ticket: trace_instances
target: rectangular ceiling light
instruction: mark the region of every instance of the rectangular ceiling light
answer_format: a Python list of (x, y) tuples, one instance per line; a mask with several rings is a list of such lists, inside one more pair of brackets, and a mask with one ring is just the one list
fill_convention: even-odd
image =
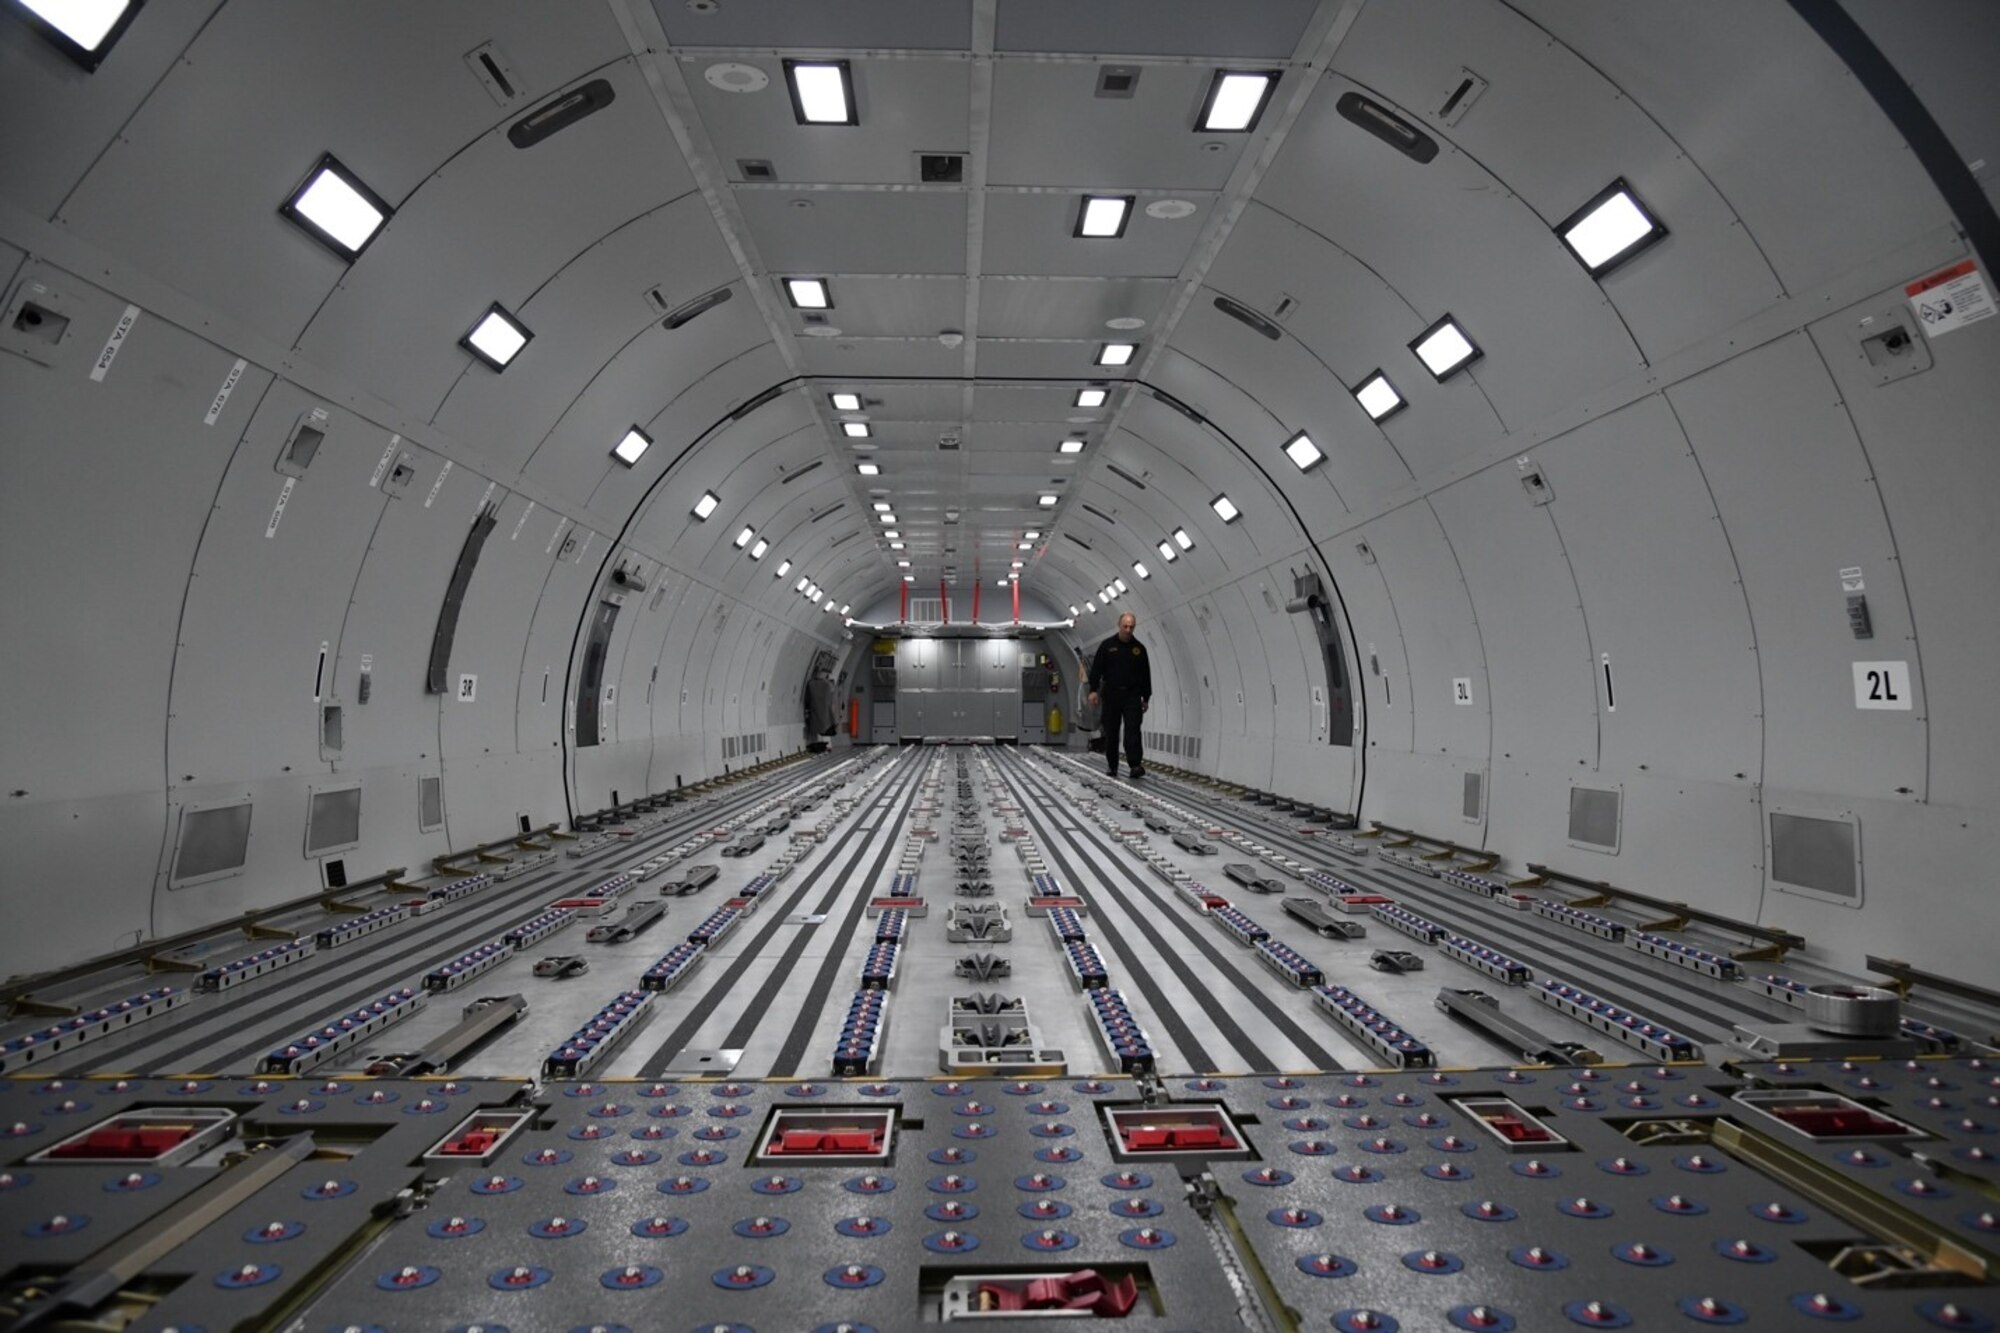
[(899, 531), (893, 529), (889, 529), (884, 532), (885, 539), (892, 541), (900, 540), (901, 535)]
[(876, 501), (872, 502), (873, 509), (879, 513), (886, 513), (891, 512), (893, 507), (891, 503), (886, 501)]
[(914, 583), (914, 574), (906, 574), (902, 576), (905, 583)]
[(906, 549), (906, 543), (899, 540), (889, 542), (889, 548), (893, 551), (900, 551)]
[(1030, 541), (1024, 541), (1017, 544), (1017, 549), (1021, 551), (1031, 551), (1034, 544)]
[(822, 278), (786, 278), (783, 283), (789, 299), (794, 308), (813, 310), (823, 310), (832, 308), (828, 284)]
[(1106, 196), (1084, 195), (1081, 201), (1074, 235), (1081, 238), (1117, 238), (1123, 235), (1136, 198), (1130, 195)]
[(1041, 530), (1026, 530), (1023, 535), (1025, 540), (1032, 542), (1040, 539), (1042, 535)]
[(1325, 456), (1311, 439), (1308, 434), (1302, 431), (1293, 436), (1283, 447), (1288, 457), (1302, 472), (1309, 471), (1324, 460)]
[(693, 516), (699, 520), (706, 521), (715, 511), (719, 506), (719, 498), (713, 492), (704, 491), (692, 507), (691, 512)]
[(846, 616), (851, 609), (851, 604), (842, 604), (839, 609), (841, 615)]
[(1069, 612), (1072, 617), (1079, 615), (1081, 613), (1076, 605), (1073, 604), (1068, 607)]
[(1278, 71), (1238, 71), (1220, 70), (1215, 73), (1197, 121), (1196, 130), (1202, 133), (1253, 131), (1278, 82)]
[(1137, 344), (1129, 343), (1106, 343), (1101, 345), (1096, 361), (1099, 366), (1113, 367), (1124, 366), (1131, 362), (1137, 350)]
[(642, 430), (634, 424), (626, 433), (612, 451), (612, 455), (628, 467), (633, 466), (652, 444), (653, 440)]
[(1150, 578), (1150, 573), (1142, 562), (1134, 562), (1133, 567), (1135, 573), (1142, 581)]
[(810, 585), (810, 581), (806, 577), (802, 577), (795, 585), (795, 591), (803, 594)]
[(842, 423), (843, 432), (846, 438), (856, 439), (869, 438), (871, 434), (870, 426), (866, 422), (854, 421), (847, 421)]
[(802, 61), (788, 59), (783, 62), (797, 123), (812, 125), (858, 125), (849, 61), (844, 60)]
[(833, 407), (836, 411), (847, 412), (857, 412), (862, 410), (862, 399), (859, 394), (848, 392), (832, 392), (830, 398)]
[(1193, 549), (1195, 544), (1191, 536), (1185, 528), (1177, 528), (1172, 535), (1175, 542), (1182, 551), (1188, 551)]
[(748, 553), (753, 560), (761, 560), (768, 551), (770, 544), (767, 539), (758, 539)]
[(1353, 392), (1357, 400), (1373, 421), (1380, 422), (1408, 404), (1382, 372), (1378, 370), (1365, 379)]
[(878, 464), (871, 462), (861, 462), (856, 465), (857, 474), (864, 476), (876, 476), (880, 474), (880, 468)]
[(1059, 446), (1059, 454), (1068, 455), (1080, 454), (1086, 446), (1086, 440), (1077, 438), (1070, 438), (1062, 441)]
[(1621, 177), (1556, 227), (1558, 235), (1593, 277), (1600, 277), (1665, 236), (1668, 231), (1644, 206)]
[(1169, 540), (1163, 540), (1158, 544), (1157, 548), (1164, 562), (1171, 564), (1179, 558), (1178, 552)]
[(897, 521), (894, 514), (885, 511), (878, 514), (878, 521), (886, 525), (894, 525)]
[(1240, 512), (1225, 494), (1220, 494), (1211, 501), (1211, 507), (1218, 515), (1225, 524), (1234, 523), (1240, 516)]
[(1114, 578), (1112, 586), (1116, 588), (1118, 593), (1123, 594), (1129, 592), (1129, 585), (1121, 578)]
[(1108, 398), (1108, 389), (1100, 387), (1088, 387), (1078, 391), (1073, 404), (1078, 408), (1097, 408), (1103, 406)]
[(386, 222), (393, 209), (332, 155), (325, 154), (279, 212), (347, 260), (356, 258)]
[(496, 301), (460, 342), (464, 347), (495, 370), (503, 370), (534, 336)]
[(1015, 569), (1019, 569), (1024, 567), (1024, 562), (1019, 560), (1010, 561), (1010, 568)]
[(1042, 507), (1053, 507), (1058, 503), (1059, 499), (1057, 495), (1050, 493), (1045, 493), (1038, 496), (1038, 505)]
[(734, 543), (737, 549), (742, 549), (748, 546), (755, 537), (755, 533), (753, 528), (746, 526), (738, 533)]
[(774, 571), (774, 577), (781, 579), (787, 575), (792, 567), (792, 562), (786, 559), (779, 564)]
[(912, 561), (906, 559), (899, 559), (896, 563), (898, 568), (905, 569), (911, 568)]
[(1446, 315), (1408, 345), (1437, 380), (1441, 381), (1484, 354), (1470, 339), (1452, 316)]
[(30, 23), (70, 59), (87, 70), (95, 70), (135, 16), (144, 0), (20, 0)]

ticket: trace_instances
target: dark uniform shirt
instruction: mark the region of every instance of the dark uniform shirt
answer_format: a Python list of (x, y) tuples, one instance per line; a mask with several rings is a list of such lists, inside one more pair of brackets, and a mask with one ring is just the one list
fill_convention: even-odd
[(1152, 690), (1150, 659), (1143, 646), (1135, 637), (1129, 641), (1123, 641), (1114, 635), (1101, 643), (1093, 659), (1089, 675), (1089, 687), (1091, 691), (1149, 700)]

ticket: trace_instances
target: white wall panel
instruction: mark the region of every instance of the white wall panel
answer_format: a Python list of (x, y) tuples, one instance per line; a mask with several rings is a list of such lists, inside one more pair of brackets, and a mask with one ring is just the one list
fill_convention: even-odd
[[(1392, 512), (1366, 525), (1359, 533), (1373, 548), (1394, 609), (1411, 677), (1408, 705), (1412, 721), (1412, 746), (1417, 754), (1446, 754), (1486, 761), (1490, 740), (1489, 711), (1495, 702), (1480, 635), (1458, 560), (1429, 505), (1417, 503)], [(1455, 703), (1455, 680), (1470, 681), (1471, 703)]]
[(1403, 633), (1382, 565), (1364, 559), (1357, 548), (1357, 539), (1342, 538), (1320, 543), (1354, 628), (1355, 673), (1364, 702), (1370, 765), (1377, 751), (1410, 752), (1414, 745), (1414, 705)]

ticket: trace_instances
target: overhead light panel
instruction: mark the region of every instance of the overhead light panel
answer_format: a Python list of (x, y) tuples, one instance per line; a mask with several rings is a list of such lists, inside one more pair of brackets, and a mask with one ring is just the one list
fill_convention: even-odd
[(851, 604), (842, 604), (839, 609), (841, 615), (846, 616), (849, 612), (851, 608)]
[(892, 511), (893, 505), (886, 501), (876, 501), (871, 503), (873, 508), (877, 513), (887, 513)]
[(1027, 551), (1032, 550), (1033, 543), (1028, 541), (1024, 541), (1017, 544), (1017, 549), (1021, 551)]
[(281, 207), (279, 212), (349, 261), (357, 257), (386, 222), (393, 209), (332, 155), (324, 154), (303, 183)]
[(1137, 351), (1137, 344), (1129, 343), (1116, 342), (1102, 344), (1095, 363), (1100, 366), (1113, 367), (1125, 366), (1131, 362)]
[(1086, 440), (1079, 438), (1069, 438), (1062, 441), (1059, 446), (1059, 453), (1065, 455), (1073, 455), (1082, 453), (1086, 446)]
[(755, 537), (755, 533), (753, 528), (746, 526), (738, 533), (734, 543), (737, 549), (742, 549), (748, 546)]
[(914, 574), (905, 574), (902, 579), (906, 583), (914, 583)]
[(716, 511), (720, 503), (719, 497), (712, 492), (705, 490), (692, 507), (691, 512), (693, 516), (699, 520), (705, 521)]
[(1117, 238), (1123, 235), (1136, 198), (1130, 195), (1104, 196), (1084, 195), (1081, 201), (1074, 235), (1081, 238)]
[(1222, 71), (1216, 71), (1197, 121), (1196, 130), (1201, 133), (1246, 132), (1254, 130), (1277, 84), (1279, 75), (1277, 71)]
[(784, 285), (790, 302), (796, 308), (810, 310), (823, 310), (832, 308), (829, 286), (822, 278), (785, 278)]
[(1593, 277), (1600, 277), (1667, 235), (1667, 230), (1644, 206), (1621, 177), (1555, 228), (1560, 238)]
[(797, 122), (806, 125), (858, 125), (849, 61), (830, 61), (784, 60), (784, 67)]
[(906, 544), (900, 540), (889, 542), (889, 549), (893, 551), (900, 551), (906, 549)]
[(1172, 563), (1178, 559), (1178, 553), (1169, 540), (1162, 540), (1156, 547), (1165, 563)]
[(810, 585), (809, 579), (802, 577), (795, 585), (795, 591), (804, 594)]
[(847, 412), (857, 412), (862, 410), (862, 399), (859, 394), (848, 392), (832, 392), (830, 396), (831, 404), (836, 411)]
[(867, 422), (849, 421), (841, 423), (845, 437), (857, 439), (870, 437), (871, 433), (870, 427)]
[(503, 370), (534, 336), (496, 301), (460, 342), (464, 347), (495, 370)]
[(1172, 535), (1175, 542), (1183, 552), (1194, 549), (1195, 542), (1185, 528), (1177, 528)]
[(1137, 577), (1143, 581), (1150, 578), (1150, 573), (1142, 562), (1134, 562), (1133, 568)]
[(1240, 516), (1240, 512), (1225, 494), (1220, 494), (1211, 501), (1211, 507), (1225, 524), (1234, 523)]
[(1040, 539), (1042, 535), (1041, 530), (1026, 530), (1023, 535), (1025, 540), (1032, 542)]
[(1380, 422), (1408, 404), (1382, 372), (1378, 370), (1365, 379), (1353, 392), (1357, 400), (1373, 421)]
[(792, 567), (792, 562), (788, 559), (781, 562), (774, 571), (774, 577), (781, 579), (787, 575)]
[(890, 528), (883, 533), (884, 538), (891, 541), (895, 541), (900, 540), (901, 536), (900, 532)]
[(1108, 398), (1108, 389), (1100, 387), (1088, 387), (1077, 391), (1073, 405), (1078, 408), (1097, 408), (1103, 406)]
[(1129, 585), (1121, 578), (1115, 578), (1112, 586), (1115, 587), (1118, 593), (1123, 594), (1129, 592)]
[(767, 539), (759, 539), (751, 548), (749, 553), (752, 560), (761, 560), (768, 551), (770, 544)]
[(613, 456), (628, 467), (633, 466), (653, 443), (652, 438), (634, 424), (627, 432), (611, 452)]
[(1024, 562), (1019, 560), (1010, 561), (1010, 568), (1017, 570), (1024, 567)]
[(30, 24), (74, 62), (87, 70), (95, 70), (136, 15), (144, 0), (20, 0)]
[(1069, 612), (1072, 617), (1079, 615), (1081, 613), (1076, 605), (1072, 604), (1068, 607)]
[(1045, 493), (1038, 496), (1038, 505), (1041, 507), (1053, 507), (1059, 502), (1059, 497), (1052, 493)]
[(899, 559), (896, 563), (898, 568), (905, 569), (911, 568), (912, 562), (907, 559)]
[(996, 586), (1002, 588), (1008, 587), (1008, 579), (1004, 578), (996, 579)]
[(1410, 348), (1426, 366), (1437, 380), (1441, 381), (1478, 358), (1483, 354), (1451, 316), (1447, 314), (1409, 344)]
[(1302, 431), (1293, 436), (1284, 446), (1284, 452), (1301, 472), (1309, 471), (1320, 463), (1324, 461), (1325, 455), (1310, 438), (1308, 434)]
[(881, 470), (878, 464), (871, 462), (864, 462), (856, 464), (857, 475), (866, 476), (879, 476)]

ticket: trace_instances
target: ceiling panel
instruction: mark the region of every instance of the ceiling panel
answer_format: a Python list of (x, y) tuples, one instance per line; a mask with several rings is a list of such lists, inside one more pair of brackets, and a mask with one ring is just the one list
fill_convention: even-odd
[[(957, 383), (948, 384), (870, 380), (859, 375), (823, 379), (816, 387), (822, 395), (837, 391), (852, 391), (862, 394), (867, 415), (877, 423), (900, 420), (923, 421), (955, 420), (959, 413), (963, 394)], [(831, 411), (830, 402), (822, 398)]]
[(1063, 338), (1096, 337), (1130, 339), (1134, 333), (1107, 329), (1107, 321), (1116, 318), (1140, 318), (1149, 326), (1156, 323), (1176, 284), (1166, 279), (1061, 280), (1021, 278), (984, 278), (980, 285), (979, 335), (988, 338)]
[(1194, 133), (1194, 128), (1215, 71), (1209, 66), (1166, 65), (1143, 67), (1131, 97), (1098, 97), (1098, 66), (1093, 63), (998, 61), (994, 67), (992, 128), (986, 176), (990, 184), (1095, 187), (1143, 184), (1152, 188), (1221, 189), (1248, 144), (1260, 141), (1260, 135)]
[(1173, 276), (1179, 274), (1204, 226), (1215, 196), (1191, 193), (1186, 198), (1197, 206), (1192, 216), (1169, 220), (1149, 217), (1144, 209), (1152, 200), (1142, 194), (1122, 238), (1079, 238), (1074, 234), (1082, 197), (1080, 191), (1049, 193), (989, 193), (986, 197), (982, 269), (989, 274), (1052, 274), (1086, 276)]
[(894, 375), (925, 377), (957, 377), (963, 372), (963, 350), (946, 348), (933, 339), (878, 339), (844, 338), (799, 338), (801, 365), (806, 374), (836, 378)]
[[(683, 73), (727, 179), (742, 181), (739, 159), (769, 160), (779, 182), (916, 184), (920, 179), (916, 157), (919, 152), (965, 152), (969, 146), (970, 66), (969, 61), (855, 60), (851, 67), (858, 126), (798, 124), (779, 57), (733, 58), (726, 62), (683, 56)], [(764, 72), (770, 83), (756, 92), (728, 92), (709, 82), (705, 72), (717, 63), (749, 64)]]
[(1294, 49), (1315, 8), (1315, 0), (1232, 0), (1224, 14), (1209, 0), (1091, 0), (1086, 5), (1073, 0), (999, 0), (995, 44), (1000, 51), (1089, 52), (1147, 55), (1287, 57)]
[(758, 0), (754, 3), (727, 3), (701, 11), (681, 0), (653, 0), (661, 25), (674, 45), (804, 49), (873, 47), (878, 48), (948, 48), (969, 45), (971, 34), (971, 0)]
[[(929, 278), (886, 278), (846, 277), (830, 284), (832, 308), (824, 312), (828, 325), (852, 336), (932, 337), (946, 329), (961, 329), (964, 322), (966, 284), (962, 278), (942, 277)], [(806, 328), (805, 312), (791, 307), (780, 282), (771, 281), (777, 307), (787, 312), (791, 329), (797, 334)]]
[(1078, 388), (1087, 387), (1082, 382), (1045, 387), (992, 384), (982, 384), (974, 391), (973, 416), (975, 421), (1036, 421), (1087, 425), (1105, 420), (1123, 399), (1116, 382), (1105, 381), (1112, 391), (1104, 406), (1096, 409), (1081, 409), (1073, 406)]
[[(964, 273), (966, 265), (966, 198), (964, 194), (935, 192), (815, 191), (800, 196), (778, 191), (744, 191), (736, 198), (763, 261), (772, 272), (784, 274)], [(810, 207), (793, 207), (801, 199)]]
[(1143, 346), (1132, 365), (1119, 368), (1100, 367), (1093, 364), (1099, 348), (1098, 341), (1010, 341), (981, 338), (978, 347), (978, 369), (980, 374), (999, 377), (1060, 379), (1074, 376), (1075, 384), (1068, 390), (1072, 399), (1076, 388), (1089, 384), (1126, 378), (1146, 353)]

